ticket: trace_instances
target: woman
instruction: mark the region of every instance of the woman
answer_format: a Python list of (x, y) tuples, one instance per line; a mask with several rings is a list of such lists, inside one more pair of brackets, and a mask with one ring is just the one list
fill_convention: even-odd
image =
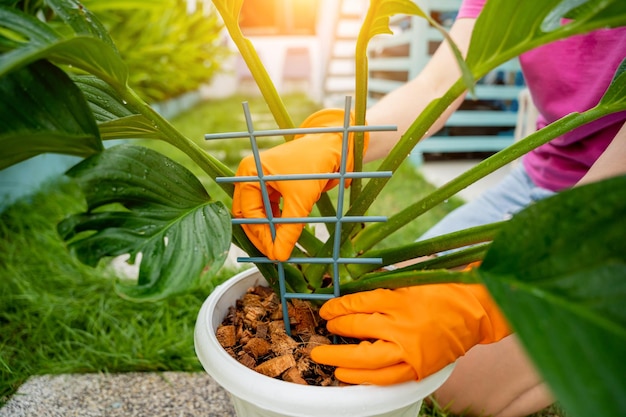
[[(375, 341), (352, 345), (335, 345), (315, 348), (312, 354), (314, 360), (338, 367), (337, 377), (347, 382), (383, 384), (422, 378), (456, 360), (457, 364), (450, 378), (435, 394), (437, 401), (455, 413), (465, 412), (469, 415), (522, 416), (538, 411), (554, 402), (550, 391), (536, 372), (485, 289), (478, 285), (438, 284), (391, 290), (376, 290), (341, 297), (328, 301), (320, 311), (332, 333)], [(573, 131), (527, 154), (520, 165), (497, 186), (476, 200), (454, 211), (424, 235), (429, 237), (505, 218), (536, 200), (576, 185), (626, 173), (626, 112), (608, 116)], [(520, 57), (523, 74), (540, 115), (537, 128), (541, 128), (573, 111), (584, 111), (596, 105), (626, 54), (626, 27), (571, 37), (530, 51)], [(443, 95), (460, 76), (457, 64), (447, 44), (443, 43), (417, 77), (383, 98), (368, 111), (368, 124), (373, 125), (395, 124), (403, 133), (432, 100)], [(265, 174), (289, 173), (295, 160), (301, 173), (303, 161), (323, 170), (337, 170), (340, 141), (334, 135), (308, 135), (264, 152), (262, 157)], [(255, 245), (271, 259), (287, 260), (301, 230), (299, 225), (282, 225), (273, 241), (266, 226), (249, 225), (245, 230)], [(307, 215), (320, 193), (333, 184), (311, 181), (311, 186), (275, 189), (274, 198), (283, 198), (283, 217), (302, 217)], [(484, 6), (485, 0), (465, 0), (449, 33), (463, 54), (467, 52), (475, 20)], [(240, 183), (236, 188), (232, 212), (237, 217), (264, 217), (259, 189), (250, 183)], [(396, 132), (371, 132), (365, 160), (370, 161), (384, 157), (401, 136)], [(308, 121), (309, 125), (342, 125), (342, 116), (324, 111)], [(464, 99), (459, 98), (438, 121), (433, 132), (441, 127)], [(252, 159), (244, 159), (237, 175), (255, 175)]]

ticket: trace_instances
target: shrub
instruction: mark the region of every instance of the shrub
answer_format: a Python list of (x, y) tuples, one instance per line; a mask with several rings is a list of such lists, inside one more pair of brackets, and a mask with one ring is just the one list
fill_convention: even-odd
[(221, 70), (221, 63), (229, 52), (221, 40), (222, 25), (213, 9), (205, 10), (198, 8), (194, 13), (188, 13), (185, 0), (135, 0), (121, 1), (99, 0), (86, 0), (84, 5), (97, 16), (108, 30), (123, 59), (129, 67), (129, 83), (141, 98), (149, 102), (158, 102), (195, 90), (208, 81)]

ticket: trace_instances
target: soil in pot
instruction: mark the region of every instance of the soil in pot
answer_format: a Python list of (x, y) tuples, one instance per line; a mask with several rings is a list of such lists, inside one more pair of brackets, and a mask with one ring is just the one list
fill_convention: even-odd
[(310, 352), (315, 346), (332, 343), (326, 328), (326, 323), (318, 314), (318, 307), (308, 301), (295, 299), (288, 301), (288, 310), (291, 326), (291, 336), (287, 335), (283, 322), (282, 307), (279, 297), (268, 287), (256, 286), (249, 289), (237, 302), (235, 306), (231, 306), (227, 315), (216, 331), (217, 338), (221, 345), (231, 356), (244, 365), (264, 375), (286, 381), (305, 385), (328, 386), (345, 385), (334, 377), (334, 367), (319, 364), (310, 359)]

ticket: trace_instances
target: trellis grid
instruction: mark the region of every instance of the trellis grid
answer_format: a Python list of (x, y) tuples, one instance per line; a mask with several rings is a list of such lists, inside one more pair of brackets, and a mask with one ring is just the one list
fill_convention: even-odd
[[(268, 224), (274, 240), (276, 232), (276, 224), (297, 223), (335, 223), (332, 257), (290, 257), (285, 263), (308, 264), (327, 264), (332, 265), (333, 294), (295, 293), (286, 291), (284, 263), (264, 257), (238, 257), (237, 262), (264, 263), (272, 263), (277, 264), (278, 277), (284, 324), (287, 334), (291, 335), (286, 300), (295, 298), (313, 300), (326, 300), (340, 296), (339, 264), (382, 264), (382, 258), (346, 258), (340, 256), (341, 227), (343, 223), (383, 222), (387, 220), (387, 216), (347, 216), (343, 214), (344, 209), (343, 204), (346, 187), (339, 186), (336, 216), (313, 217), (274, 217), (271, 209), (269, 197), (266, 187), (268, 181), (337, 179), (341, 185), (346, 179), (361, 178), (387, 178), (391, 176), (391, 171), (363, 172), (346, 172), (349, 134), (353, 132), (392, 131), (397, 130), (396, 126), (387, 125), (375, 126), (350, 126), (351, 98), (346, 96), (343, 126), (331, 127), (264, 130), (255, 131), (247, 102), (243, 102), (243, 110), (248, 131), (211, 134), (205, 134), (205, 140), (242, 138), (249, 137), (258, 176), (217, 177), (217, 183), (259, 182), (266, 214), (266, 218), (232, 218), (232, 224)], [(329, 173), (277, 175), (264, 175), (262, 167), (256, 138), (261, 137), (308, 134), (313, 133), (342, 133), (342, 152), (339, 173)]]

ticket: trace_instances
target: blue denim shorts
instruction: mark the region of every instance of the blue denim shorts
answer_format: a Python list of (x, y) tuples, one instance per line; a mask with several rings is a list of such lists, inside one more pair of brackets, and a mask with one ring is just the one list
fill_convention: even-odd
[(474, 200), (467, 203), (451, 212), (418, 239), (419, 241), (471, 227), (508, 219), (515, 213), (526, 207), (534, 202), (553, 195), (553, 191), (536, 186), (527, 174), (523, 164), (519, 163), (503, 180)]

